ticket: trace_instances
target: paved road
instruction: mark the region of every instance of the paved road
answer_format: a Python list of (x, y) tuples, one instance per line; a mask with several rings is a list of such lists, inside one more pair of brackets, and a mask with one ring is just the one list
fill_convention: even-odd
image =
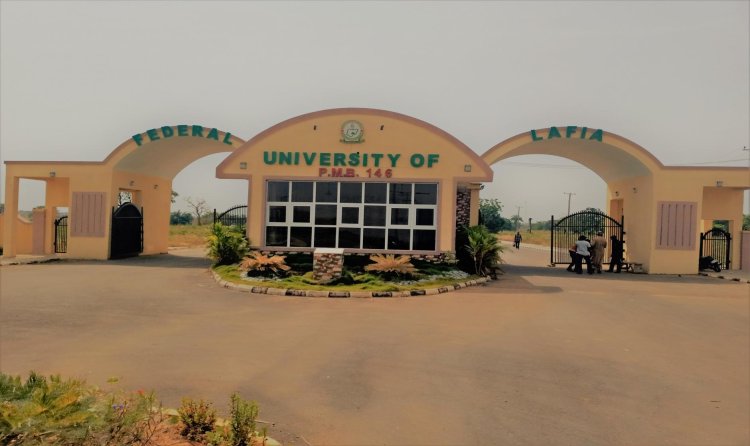
[(206, 271), (207, 261), (186, 250), (170, 255), (105, 262), (76, 262), (0, 267), (0, 370), (7, 373), (43, 372), (77, 376), (102, 385), (109, 376), (120, 376), (127, 388), (154, 388), (168, 405), (176, 406), (182, 396), (209, 398), (222, 408), (234, 389), (262, 404), (262, 418), (277, 422), (271, 433), (290, 444), (305, 444), (298, 434), (312, 444), (393, 445), (491, 444), (548, 445), (749, 444), (750, 374), (749, 284), (702, 277), (666, 277), (606, 274), (589, 277), (545, 267), (546, 251), (524, 249), (506, 251), (506, 274), (490, 285), (437, 296), (394, 299), (323, 299), (254, 295), (218, 288)]

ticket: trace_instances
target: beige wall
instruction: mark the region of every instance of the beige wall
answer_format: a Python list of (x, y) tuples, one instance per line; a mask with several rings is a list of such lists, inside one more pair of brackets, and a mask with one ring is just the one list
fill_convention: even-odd
[[(359, 109), (344, 109), (314, 113), (286, 121), (258, 135), (230, 155), (217, 169), (218, 178), (244, 178), (249, 180), (248, 215), (254, 216), (248, 220), (247, 232), (253, 246), (263, 247), (265, 220), (265, 184), (268, 179), (297, 179), (343, 181), (436, 181), (439, 185), (437, 251), (453, 250), (456, 222), (456, 189), (459, 182), (488, 181), (492, 179), (492, 171), (474, 152), (450, 135), (423, 122), (394, 113)], [(372, 165), (353, 167), (358, 177), (354, 178), (320, 176), (322, 166), (316, 162), (307, 165), (303, 159), (296, 165), (269, 165), (264, 162), (263, 151), (334, 153), (350, 154), (355, 152), (372, 157), (373, 153), (384, 154), (381, 169), (391, 168), (391, 178), (367, 178), (366, 169), (376, 167)], [(341, 127), (344, 122), (352, 119), (361, 122), (364, 128), (364, 142), (355, 144), (341, 142)], [(439, 154), (439, 160), (432, 166), (412, 167), (409, 160), (413, 154)], [(390, 165), (387, 155), (401, 156), (394, 168)]]

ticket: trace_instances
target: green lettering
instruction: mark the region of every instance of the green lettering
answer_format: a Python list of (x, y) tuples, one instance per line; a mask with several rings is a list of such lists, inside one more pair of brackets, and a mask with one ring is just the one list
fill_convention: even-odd
[(186, 125), (178, 125), (177, 128), (178, 136), (188, 136), (188, 126)]
[(581, 132), (580, 139), (585, 139), (587, 131), (588, 130), (587, 127), (583, 127)]
[(231, 133), (227, 132), (224, 137), (222, 142), (229, 145), (232, 145), (231, 139)]
[(387, 155), (390, 160), (391, 164), (391, 167), (396, 167), (396, 164), (401, 155), (402, 154), (389, 154)]
[(330, 166), (330, 160), (331, 154), (329, 153), (321, 153), (319, 157), (319, 162), (321, 166)]
[(548, 134), (548, 139), (556, 138), (560, 138), (562, 136), (561, 135), (556, 127), (550, 127)]
[(362, 156), (362, 165), (363, 167), (367, 167), (368, 165), (368, 154), (366, 153), (365, 152)]
[(272, 152), (264, 151), (264, 163), (268, 165), (271, 165), (276, 164), (277, 158), (277, 152)]
[(140, 134), (135, 134), (137, 135), (133, 135), (132, 138), (138, 146), (141, 146), (142, 144), (142, 135)]
[(203, 127), (198, 125), (193, 125), (192, 128), (192, 136), (196, 136), (203, 137)]
[(411, 166), (416, 168), (421, 167), (424, 165), (425, 160), (423, 155), (416, 153), (418, 154), (413, 154), (410, 159)]
[(299, 159), (300, 153), (298, 152), (294, 152), (294, 165), (299, 165)]
[(156, 129), (148, 129), (146, 133), (151, 141), (159, 140), (160, 139), (156, 131)]
[(577, 130), (577, 126), (567, 126), (566, 129), (566, 138), (570, 138), (576, 131)]
[(207, 136), (207, 138), (213, 139), (218, 141), (218, 131), (216, 128), (212, 128), (209, 132)]
[(333, 165), (336, 166), (346, 166), (346, 155), (343, 153), (334, 153), (333, 156)]
[(313, 164), (317, 155), (317, 153), (313, 152), (309, 153), (304, 151), (303, 156), (306, 164), (309, 166)]
[(376, 154), (371, 154), (371, 156), (373, 159), (374, 167), (379, 167), (380, 161), (380, 159), (385, 155), (374, 153)]
[(603, 132), (601, 129), (597, 129), (589, 138), (589, 140), (597, 140), (600, 142), (602, 142), (603, 136)]
[(165, 126), (161, 128), (163, 137), (166, 138), (172, 137), (174, 134), (174, 130), (169, 126)]
[(288, 165), (292, 165), (292, 159), (293, 161), (292, 152), (279, 152), (278, 157), (278, 164), (281, 165), (287, 164)]
[(430, 168), (439, 161), (439, 154), (428, 154), (427, 161), (427, 167)]
[(530, 133), (533, 141), (537, 141), (545, 139), (543, 137), (537, 136), (536, 131), (537, 130), (531, 130)]
[(360, 161), (360, 156), (358, 152), (354, 152), (349, 155), (349, 165), (353, 167), (357, 167), (359, 165)]

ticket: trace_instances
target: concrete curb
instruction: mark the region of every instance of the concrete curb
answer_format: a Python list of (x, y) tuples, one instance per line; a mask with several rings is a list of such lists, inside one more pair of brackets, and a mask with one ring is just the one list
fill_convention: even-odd
[(488, 278), (483, 277), (436, 288), (401, 291), (343, 291), (321, 290), (301, 290), (256, 286), (233, 283), (224, 280), (214, 270), (209, 270), (215, 281), (222, 287), (255, 294), (262, 294), (299, 297), (348, 298), (373, 298), (396, 297), (427, 296), (441, 294), (467, 287), (480, 285), (488, 281)]
[(711, 277), (720, 279), (729, 280), (742, 283), (746, 283), (750, 284), (750, 278), (736, 277), (732, 277), (728, 276), (718, 273), (714, 274), (702, 272), (700, 272), (699, 275), (707, 277)]

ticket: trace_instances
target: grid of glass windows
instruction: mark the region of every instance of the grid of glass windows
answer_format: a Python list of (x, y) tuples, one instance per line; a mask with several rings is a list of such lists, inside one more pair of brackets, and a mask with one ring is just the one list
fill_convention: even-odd
[(401, 250), (434, 251), (436, 247), (437, 201), (438, 183), (299, 181), (268, 181), (266, 199), (266, 218), (265, 245), (279, 247), (331, 247), (373, 250)]

